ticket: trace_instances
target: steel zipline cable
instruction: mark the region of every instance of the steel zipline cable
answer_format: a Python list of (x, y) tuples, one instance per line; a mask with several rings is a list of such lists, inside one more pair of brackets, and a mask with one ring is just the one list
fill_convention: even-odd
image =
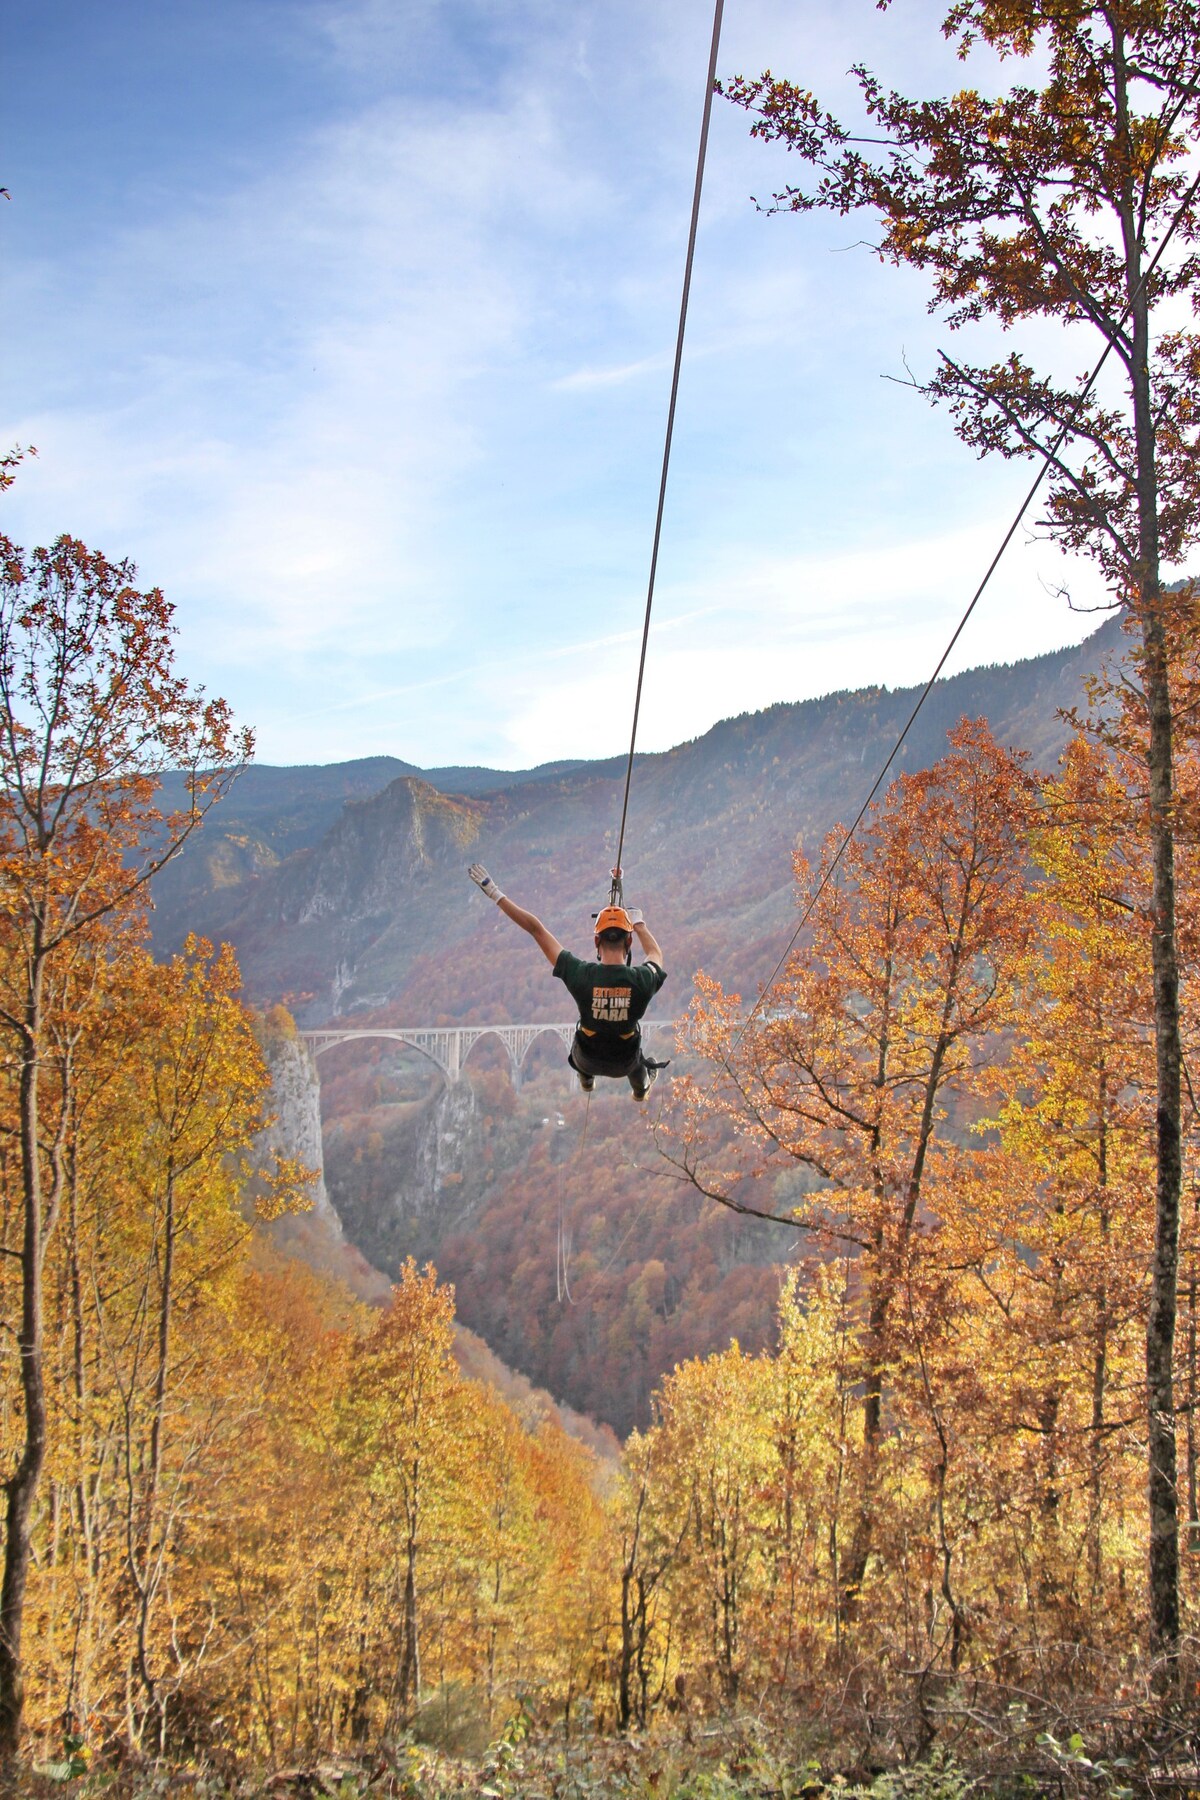
[[(1072, 425), (1107, 363), (1115, 342), (1110, 338), (1076, 397), (1071, 413), (1043, 454), (1039, 469), (871, 787), (803, 911), (773, 971), (739, 1029), (723, 1061), (728, 1069), (737, 1047), (770, 994), (809, 918), (841, 863), (987, 587), (1071, 431)], [(630, 740), (625, 775), (612, 893), (613, 903), (619, 901), (623, 851), (674, 426), (723, 12), (723, 0), (715, 0), (714, 19), (660, 480)], [(1145, 290), (1178, 227), (1200, 191), (1200, 175), (1189, 188), (1139, 283)], [(735, 1211), (781, 1223), (796, 1223), (789, 1217), (761, 1211), (715, 1193), (709, 1196)], [(1135, 296), (1131, 296), (1121, 314), (1122, 326), (1132, 310)]]
[[(1043, 451), (1041, 465), (968, 604), (871, 787), (803, 911), (776, 966), (732, 1042), (726, 1060), (727, 1064), (783, 971), (794, 946), (870, 808), (952, 652), (1063, 445), (1079, 413), (1105, 366), (1115, 344), (1110, 338), (1078, 394), (1068, 419), (1064, 422), (1049, 447)], [(1144, 291), (1181, 221), (1200, 192), (1200, 176), (1196, 176), (1138, 285)], [(1131, 297), (1121, 314), (1120, 326), (1128, 318), (1135, 300)]]
[[(716, 0), (684, 274), (654, 531), (631, 731), (614, 870), (621, 869), (650, 624), (657, 571), (692, 274), (723, 13), (724, 0)], [(614, 875), (612, 899), (615, 904), (620, 896), (619, 873)]]
[[(803, 911), (773, 971), (720, 1061), (729, 1074), (736, 1050), (773, 989), (803, 929), (832, 878), (901, 749), (938, 678), (1067, 437), (1075, 419), (1106, 364), (1115, 344), (1109, 340), (1078, 394), (1069, 417), (1042, 456), (1041, 465), (937, 663), (857, 813)], [(757, 1208), (709, 1188), (701, 1189), (707, 1198), (738, 1214), (803, 1229), (803, 1225), (792, 1216)], [(1188, 190), (1141, 280), (1140, 289), (1146, 288), (1179, 225), (1200, 192), (1200, 174)], [(1121, 326), (1131, 313), (1134, 302), (1132, 296), (1121, 314)], [(721, 1077), (717, 1069), (706, 1091), (712, 1093)]]

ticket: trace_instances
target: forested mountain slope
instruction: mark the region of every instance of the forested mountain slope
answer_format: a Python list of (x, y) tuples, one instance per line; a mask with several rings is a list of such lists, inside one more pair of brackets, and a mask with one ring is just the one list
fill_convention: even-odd
[[(564, 1004), (518, 934), (496, 917), (465, 879), (465, 862), (482, 858), (509, 892), (543, 916), (566, 942), (587, 946), (591, 913), (604, 897), (620, 809), (621, 759), (547, 767), (506, 778), (489, 770), (416, 771), (388, 757), (328, 768), (248, 770), (196, 845), (159, 883), (155, 939), (168, 948), (192, 928), (236, 943), (250, 997), (264, 1003), (287, 997), (307, 1024), (363, 1007), (409, 1022), (556, 1018)], [(912, 709), (916, 689), (849, 691), (726, 720), (695, 741), (638, 760), (626, 840), (627, 896), (644, 907), (672, 963), (671, 1011), (682, 1010), (692, 969), (720, 967), (726, 982), (751, 988), (790, 913), (794, 845), (815, 853), (826, 830), (853, 813)], [(1083, 645), (1020, 663), (971, 670), (936, 685), (895, 767), (922, 768), (943, 752), (946, 730), (962, 716), (986, 715), (998, 737), (1050, 767), (1066, 734), (1057, 712), (1082, 700), (1082, 679), (1122, 640), (1113, 619)]]
[[(320, 1058), (326, 1180), (350, 1242), (392, 1276), (409, 1253), (433, 1260), (458, 1289), (460, 1318), (507, 1361), (560, 1399), (622, 1430), (646, 1422), (649, 1398), (665, 1370), (736, 1338), (750, 1351), (771, 1340), (780, 1263), (798, 1247), (794, 1232), (735, 1219), (680, 1185), (656, 1154), (652, 1121), (614, 1089), (597, 1094), (587, 1128), (556, 1039), (536, 1043), (518, 1088), (495, 1041), (482, 1040), (454, 1089), (419, 1056), (382, 1041), (339, 1047)], [(384, 758), (328, 769), (250, 770), (161, 893), (155, 931), (165, 946), (193, 928), (236, 945), (250, 999), (262, 1004), (284, 999), (303, 1023), (518, 1022), (567, 1018), (571, 1005), (539, 954), (467, 881), (465, 864), (483, 859), (507, 891), (542, 915), (563, 940), (585, 951), (614, 850), (623, 766), (619, 760), (550, 767), (507, 778), (494, 771), (454, 770), (456, 791)], [(794, 917), (792, 851), (799, 841), (812, 856), (834, 822), (852, 818), (914, 705), (915, 692), (863, 689), (724, 721), (696, 741), (638, 760), (627, 837), (627, 897), (645, 906), (671, 973), (654, 1013), (668, 1020), (684, 1012), (698, 967), (749, 996), (773, 970)], [(935, 688), (896, 766), (919, 769), (945, 753), (945, 732), (963, 716), (987, 716), (997, 737), (1050, 768), (1068, 732), (1058, 712), (1083, 701), (1083, 679), (1123, 642), (1113, 619), (1082, 646), (1019, 664), (969, 671)]]

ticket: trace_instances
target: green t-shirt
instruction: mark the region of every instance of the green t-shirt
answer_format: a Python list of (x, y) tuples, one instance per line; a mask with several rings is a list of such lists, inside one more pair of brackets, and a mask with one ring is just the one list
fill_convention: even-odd
[(637, 1034), (638, 1024), (653, 997), (666, 980), (666, 974), (656, 963), (648, 961), (632, 966), (586, 961), (564, 949), (560, 952), (553, 969), (554, 977), (563, 981), (579, 1008), (581, 1033), (595, 1039), (597, 1048), (624, 1043)]

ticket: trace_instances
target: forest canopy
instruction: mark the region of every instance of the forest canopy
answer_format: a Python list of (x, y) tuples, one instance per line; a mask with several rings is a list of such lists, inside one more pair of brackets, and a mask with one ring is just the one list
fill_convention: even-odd
[[(562, 1734), (554, 1793), (573, 1793), (565, 1748), (574, 1730), (724, 1732), (732, 1721), (805, 1732), (817, 1758), (753, 1792), (814, 1793), (844, 1764), (870, 1776), (917, 1759), (1007, 1757), (1006, 1793), (1081, 1769), (1110, 1793), (1133, 1757), (1190, 1790), (1197, 1750), (1194, 1698), (1200, 1539), (1200, 1004), (1200, 619), (1186, 563), (1200, 541), (1200, 13), (1194, 0), (957, 0), (944, 25), (965, 60), (980, 42), (1042, 85), (914, 101), (857, 71), (874, 141), (843, 125), (804, 86), (767, 75), (725, 87), (808, 171), (778, 205), (872, 216), (883, 260), (923, 270), (951, 330), (991, 321), (1044, 347), (1048, 320), (1089, 345), (1075, 376), (1019, 347), (987, 364), (948, 354), (921, 385), (974, 452), (1030, 460), (1046, 470), (1042, 528), (1100, 567), (1126, 627), (1125, 660), (1095, 674), (1058, 767), (1039, 771), (976, 718), (960, 719), (931, 767), (903, 772), (861, 822), (795, 853), (797, 932), (772, 989), (749, 1000), (701, 971), (656, 1137), (660, 1175), (699, 1209), (701, 1250), (715, 1260), (728, 1215), (781, 1224), (793, 1237), (789, 1268), (745, 1284), (723, 1269), (715, 1351), (666, 1334), (673, 1269), (647, 1257), (605, 1342), (588, 1313), (556, 1345), (608, 1382), (625, 1372), (632, 1432), (611, 1464), (458, 1366), (454, 1288), (411, 1258), (378, 1308), (277, 1254), (262, 1227), (306, 1202), (310, 1171), (262, 1155), (271, 1100), (266, 1040), (293, 1041), (286, 1015), (257, 1022), (242, 1003), (234, 952), (196, 938), (166, 961), (146, 948), (145, 894), (251, 754), (228, 712), (175, 673), (172, 612), (161, 593), (69, 537), (42, 551), (0, 544), (0, 1450), (6, 1503), (0, 1609), (0, 1765), (10, 1779), (30, 1756), (50, 1781), (84, 1779), (91, 1756), (262, 1771), (349, 1753), (411, 1797), (422, 1741), (494, 1752), (484, 1796), (497, 1800), (525, 1733)], [(520, 1242), (521, 1216), (554, 1209), (548, 1148), (505, 1193), (513, 1306), (569, 1307)], [(613, 1267), (603, 1210), (575, 1268), (600, 1292)], [(736, 1330), (768, 1283), (777, 1288), (773, 1337)], [(653, 1337), (674, 1365), (648, 1396), (638, 1349)], [(157, 784), (182, 769), (187, 803), (164, 816)], [(477, 1307), (490, 1277), (450, 1244)], [(1104, 1741), (1104, 1765), (1086, 1756), (1080, 1721)], [(727, 1768), (688, 1794), (728, 1795)], [(623, 1202), (642, 1169), (612, 1179)]]

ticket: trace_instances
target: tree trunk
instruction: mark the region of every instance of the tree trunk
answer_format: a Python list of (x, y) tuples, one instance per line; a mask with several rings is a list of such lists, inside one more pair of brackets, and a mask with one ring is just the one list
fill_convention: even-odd
[(1187, 1289), (1187, 1405), (1186, 1422), (1188, 1519), (1187, 1548), (1192, 1551), (1200, 1547), (1200, 1519), (1197, 1464), (1198, 1454), (1196, 1411), (1198, 1396), (1198, 1359), (1197, 1310), (1200, 1299), (1198, 1288), (1196, 1258), (1197, 1254), (1196, 1235), (1197, 1217), (1200, 1213), (1200, 1192), (1196, 1192), (1193, 1203), (1193, 1240), (1190, 1253)]
[[(1136, 163), (1130, 141), (1130, 179), (1122, 199), (1122, 228), (1131, 333), (1130, 382), (1135, 431), (1138, 540), (1135, 604), (1142, 637), (1144, 683), (1149, 732), (1147, 755), (1153, 883), (1152, 951), (1156, 1061), (1156, 1187), (1155, 1240), (1146, 1331), (1150, 1640), (1153, 1653), (1174, 1657), (1179, 1637), (1177, 1478), (1173, 1364), (1177, 1300), (1179, 1220), (1182, 1179), (1181, 1126), (1181, 1047), (1174, 855), (1172, 724), (1168, 644), (1160, 570), (1156, 437), (1149, 370), (1149, 307), (1132, 176)], [(1124, 39), (1114, 30), (1114, 67), (1119, 129), (1130, 136)]]
[(421, 1679), (416, 1578), (417, 1548), (415, 1540), (410, 1537), (406, 1547), (406, 1562), (403, 1601), (403, 1626), (402, 1651), (398, 1685), (402, 1715), (406, 1722), (420, 1698)]
[(883, 1385), (882, 1339), (888, 1311), (889, 1300), (874, 1302), (869, 1325), (869, 1365), (864, 1385), (863, 1406), (863, 1442), (859, 1470), (859, 1501), (851, 1541), (839, 1572), (837, 1603), (838, 1631), (854, 1622), (874, 1538), (875, 1506), (882, 1433)]
[(1150, 780), (1153, 869), (1153, 957), (1157, 1090), (1155, 1240), (1146, 1331), (1148, 1430), (1149, 1564), (1151, 1647), (1156, 1654), (1174, 1655), (1179, 1635), (1177, 1486), (1176, 1435), (1173, 1378), (1181, 1182), (1181, 1058), (1178, 972), (1176, 951), (1170, 696), (1161, 597), (1145, 582), (1143, 606), (1147, 698), (1150, 714)]
[[(1095, 1334), (1093, 1348), (1091, 1438), (1089, 1448), (1089, 1474), (1090, 1512), (1087, 1539), (1091, 1605), (1094, 1613), (1102, 1598), (1102, 1516), (1103, 1484), (1102, 1473), (1109, 1322), (1109, 1309), (1107, 1273), (1110, 1250), (1110, 1220), (1108, 1186), (1108, 1121), (1109, 1090), (1107, 1068), (1102, 1065), (1099, 1075), (1097, 1103), (1097, 1184), (1099, 1196), (1098, 1213), (1102, 1247), (1100, 1273), (1095, 1298)], [(1098, 1040), (1102, 1021), (1096, 1020)]]
[[(177, 1231), (175, 1177), (172, 1168), (167, 1176), (153, 1400), (147, 1467), (144, 1471), (145, 1490), (140, 1510), (142, 1568), (139, 1572), (137, 1540), (131, 1536), (128, 1546), (128, 1574), (137, 1598), (135, 1665), (146, 1699), (146, 1719), (158, 1712), (160, 1737), (165, 1727), (164, 1696), (151, 1667), (151, 1636), (152, 1616), (161, 1580), (167, 1546), (159, 1540), (159, 1498), (162, 1481), (167, 1389), (170, 1370), (174, 1263)], [(131, 1510), (130, 1525), (135, 1523)]]
[[(853, 1623), (874, 1540), (876, 1492), (883, 1432), (885, 1337), (896, 1288), (903, 1278), (920, 1201), (924, 1167), (934, 1132), (936, 1106), (951, 1039), (951, 1026), (971, 898), (969, 884), (964, 891), (947, 973), (938, 1030), (925, 1079), (921, 1113), (893, 1251), (888, 1255), (881, 1230), (875, 1248), (876, 1259), (887, 1266), (875, 1274), (867, 1337), (868, 1369), (864, 1384), (863, 1411), (863, 1451), (860, 1469), (860, 1506), (839, 1592), (839, 1626)], [(881, 1060), (877, 1082), (882, 1086), (883, 1064)], [(889, 984), (892, 971), (889, 958)]]
[(628, 1560), (622, 1568), (621, 1595), (621, 1643), (618, 1666), (617, 1722), (619, 1731), (627, 1731), (632, 1719), (631, 1680), (634, 1666), (634, 1616), (631, 1602), (634, 1582), (632, 1559)]
[(25, 1597), (30, 1563), (32, 1510), (47, 1452), (47, 1419), (43, 1351), (43, 1235), (41, 1173), (39, 1154), (39, 1095), (42, 977), (41, 959), (34, 956), (26, 1009), (19, 1101), (23, 1226), (21, 1253), (22, 1306), (18, 1345), (24, 1413), (24, 1441), (18, 1466), (7, 1483), (6, 1531), (3, 1577), (0, 1583), (0, 1771), (11, 1771), (19, 1751), (24, 1707), (22, 1640)]

